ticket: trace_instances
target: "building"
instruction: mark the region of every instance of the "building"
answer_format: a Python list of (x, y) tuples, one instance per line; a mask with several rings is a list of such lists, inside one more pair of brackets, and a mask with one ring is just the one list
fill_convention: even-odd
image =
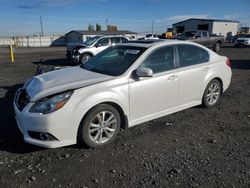
[(68, 43), (80, 43), (84, 42), (88, 39), (95, 36), (102, 35), (117, 35), (124, 36), (128, 37), (132, 39), (137, 39), (137, 33), (129, 31), (122, 30), (116, 31), (97, 31), (79, 30), (73, 30), (66, 34), (67, 42)]
[(186, 31), (199, 30), (205, 30), (212, 34), (222, 35), (226, 37), (229, 35), (236, 35), (239, 29), (239, 22), (237, 21), (228, 20), (216, 19), (200, 19), (192, 18), (190, 19), (189, 19), (176, 23), (173, 24), (173, 28), (175, 33), (181, 33)]

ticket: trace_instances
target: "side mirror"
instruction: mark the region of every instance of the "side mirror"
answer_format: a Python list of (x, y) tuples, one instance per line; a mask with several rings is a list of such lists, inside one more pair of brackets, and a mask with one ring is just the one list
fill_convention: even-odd
[(200, 38), (202, 36), (196, 36), (193, 38)]
[(152, 77), (153, 75), (153, 70), (149, 68), (143, 67), (141, 67), (136, 70), (136, 75), (139, 77)]
[(97, 42), (94, 46), (97, 48), (101, 45)]

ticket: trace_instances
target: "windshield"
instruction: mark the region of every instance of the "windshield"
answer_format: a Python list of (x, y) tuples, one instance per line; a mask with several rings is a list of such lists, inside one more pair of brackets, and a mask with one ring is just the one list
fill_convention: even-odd
[(189, 37), (194, 37), (196, 33), (195, 31), (187, 31), (189, 32), (185, 32), (181, 34), (182, 36)]
[(124, 73), (140, 56), (146, 49), (147, 48), (128, 46), (112, 46), (98, 54), (92, 58), (87, 62), (86, 63), (81, 65), (81, 68), (95, 72), (97, 72), (103, 74), (114, 76), (118, 76)]
[(93, 37), (84, 42), (84, 44), (87, 44), (85, 45), (90, 46), (97, 41), (100, 37), (101, 36), (97, 36)]

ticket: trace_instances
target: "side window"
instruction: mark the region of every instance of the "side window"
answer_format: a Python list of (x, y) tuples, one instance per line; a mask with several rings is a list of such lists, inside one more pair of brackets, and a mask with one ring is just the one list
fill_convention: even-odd
[(123, 37), (121, 37), (122, 42), (128, 42), (129, 40), (127, 38)]
[(145, 67), (149, 68), (153, 70), (153, 73), (158, 73), (174, 69), (174, 58), (173, 47), (171, 46), (167, 46), (169, 47), (163, 47), (152, 52), (144, 61), (140, 66), (141, 67)]
[(197, 32), (195, 36), (197, 37), (201, 37), (201, 35), (202, 37), (201, 32)]
[(178, 52), (179, 58), (180, 67), (182, 67), (194, 65), (207, 62), (209, 61), (209, 55), (207, 51), (199, 47), (192, 45), (177, 45)]
[(111, 44), (114, 44), (121, 43), (121, 41), (119, 37), (112, 37), (111, 40)]
[(109, 45), (109, 38), (103, 38), (99, 40), (98, 43), (99, 46), (105, 46)]
[(206, 32), (202, 32), (203, 36), (204, 37), (208, 37), (208, 33)]
[(209, 62), (209, 53), (205, 50), (201, 48), (199, 48), (200, 56), (200, 63), (204, 63)]

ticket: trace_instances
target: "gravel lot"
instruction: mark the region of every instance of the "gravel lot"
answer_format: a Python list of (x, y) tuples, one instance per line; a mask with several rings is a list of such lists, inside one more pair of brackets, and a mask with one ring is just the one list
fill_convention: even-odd
[(105, 187), (250, 187), (250, 48), (234, 48), (228, 45), (221, 50), (221, 54), (228, 56), (232, 64), (233, 76), (231, 86), (223, 96), (219, 105), (210, 109), (196, 107), (143, 124), (121, 132), (114, 144), (100, 150), (87, 149), (80, 146), (72, 146), (55, 149), (45, 149), (24, 143), (15, 121), (12, 103), (15, 92), (26, 79), (34, 75), (38, 63), (43, 57), (45, 65), (66, 65), (65, 54), (65, 48), (33, 48), (15, 49), (17, 62), (10, 64), (6, 47), (0, 49), (0, 179), (0, 187)]

